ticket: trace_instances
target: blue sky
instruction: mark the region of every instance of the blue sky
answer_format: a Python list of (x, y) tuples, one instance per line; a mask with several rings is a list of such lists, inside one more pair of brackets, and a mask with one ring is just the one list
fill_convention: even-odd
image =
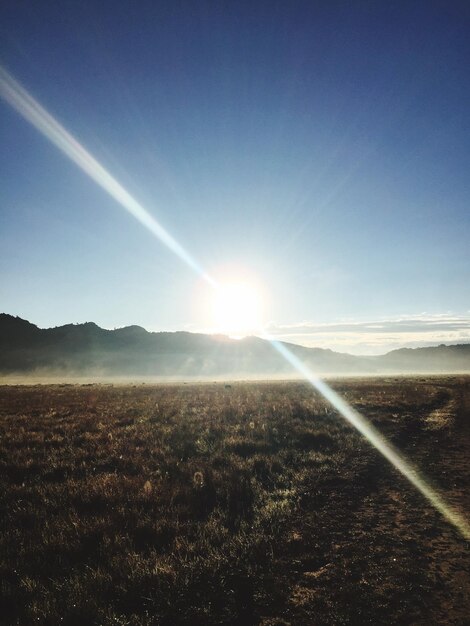
[[(470, 341), (469, 179), (470, 7), (467, 2), (117, 2), (6, 2), (0, 8), (0, 63), (105, 166), (138, 201), (211, 273), (234, 267), (255, 277), (267, 295), (266, 320), (277, 334), (305, 344), (368, 353), (403, 345)], [(107, 328), (136, 323), (153, 330), (207, 329), (199, 278), (9, 106), (0, 101), (0, 309), (45, 326), (92, 320)]]

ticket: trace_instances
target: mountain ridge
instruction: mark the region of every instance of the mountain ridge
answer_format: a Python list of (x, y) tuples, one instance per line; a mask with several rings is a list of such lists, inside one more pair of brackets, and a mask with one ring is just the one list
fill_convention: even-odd
[[(133, 325), (111, 330), (102, 328), (93, 322), (70, 324), (43, 329), (27, 320), (0, 312), (0, 375), (56, 372), (63, 375), (130, 376), (179, 376), (183, 377), (206, 376), (272, 376), (292, 374), (292, 368), (273, 348), (267, 340), (252, 336), (237, 340), (221, 335), (213, 335), (183, 331), (148, 331), (141, 326)], [(421, 348), (400, 348), (379, 356), (357, 356), (322, 348), (313, 348), (282, 342), (318, 374), (367, 374), (425, 372), (433, 373), (470, 372), (470, 344), (443, 345)]]

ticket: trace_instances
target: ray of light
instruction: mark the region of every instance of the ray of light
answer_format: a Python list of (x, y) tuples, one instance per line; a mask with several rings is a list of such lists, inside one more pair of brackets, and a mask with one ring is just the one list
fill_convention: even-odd
[(47, 111), (0, 65), (0, 96), (80, 168), (165, 245), (212, 286), (216, 285), (214, 279), (207, 274), (200, 265), (188, 252), (102, 165)]
[[(217, 281), (202, 269), (198, 262), (194, 259), (102, 165), (62, 126), (4, 69), (0, 65), (0, 96), (86, 173), (125, 209), (150, 231), (165, 245), (214, 288), (219, 288)], [(271, 344), (313, 388), (320, 392), (331, 405), (354, 427), (411, 483), (446, 520), (455, 526), (466, 539), (470, 540), (470, 525), (458, 512), (451, 509), (442, 498), (419, 474), (415, 468), (399, 454), (373, 426), (321, 379), (317, 376), (294, 354), (286, 346), (269, 335), (266, 331), (262, 330), (259, 335), (268, 340)]]
[(386, 439), (368, 420), (353, 408), (336, 392), (330, 386), (311, 371), (286, 345), (264, 332), (261, 336), (270, 342), (274, 349), (286, 359), (301, 376), (316, 390), (353, 426), (409, 481), (445, 519), (456, 527), (465, 539), (470, 540), (470, 526), (466, 519), (458, 512), (452, 509), (418, 472)]

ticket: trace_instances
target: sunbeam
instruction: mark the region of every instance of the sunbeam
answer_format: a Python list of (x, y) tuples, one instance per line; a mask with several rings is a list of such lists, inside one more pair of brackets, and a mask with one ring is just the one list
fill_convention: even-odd
[(312, 372), (304, 363), (283, 344), (264, 332), (261, 336), (270, 342), (273, 348), (277, 350), (310, 385), (315, 389), (354, 427), (421, 493), (433, 507), (441, 513), (445, 519), (456, 527), (465, 539), (470, 540), (470, 526), (461, 514), (452, 509), (418, 472), (385, 438), (368, 420), (354, 409), (326, 383)]
[[(197, 262), (99, 162), (34, 99), (6, 70), (0, 67), (0, 96), (99, 185), (124, 208), (213, 288), (219, 288), (217, 281), (204, 270), (201, 265)], [(273, 347), (305, 379), (400, 472), (427, 500), (449, 522), (454, 525), (466, 539), (470, 539), (470, 527), (467, 521), (457, 512), (451, 509), (437, 492), (421, 477), (416, 469), (362, 416), (312, 371), (282, 343), (276, 340), (263, 330), (259, 335), (269, 341)]]
[(127, 211), (191, 268), (212, 286), (216, 285), (215, 281), (206, 273), (200, 265), (166, 230), (63, 126), (34, 99), (4, 68), (0, 66), (0, 96), (80, 168), (122, 206)]

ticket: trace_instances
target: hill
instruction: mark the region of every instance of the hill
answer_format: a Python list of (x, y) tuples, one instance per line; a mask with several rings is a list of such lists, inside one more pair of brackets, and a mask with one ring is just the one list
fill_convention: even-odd
[[(0, 373), (4, 375), (13, 374), (31, 374), (107, 376), (228, 377), (249, 377), (287, 376), (293, 373), (291, 367), (273, 348), (268, 341), (256, 337), (234, 340), (222, 335), (212, 335), (184, 332), (149, 332), (137, 325), (113, 330), (106, 330), (91, 322), (41, 329), (28, 321), (6, 314), (0, 314)], [(459, 372), (470, 371), (470, 345), (447, 346), (413, 349), (400, 349), (378, 357), (361, 357), (318, 348), (308, 348), (292, 344), (285, 344), (317, 373), (324, 374), (365, 374), (425, 372)]]

